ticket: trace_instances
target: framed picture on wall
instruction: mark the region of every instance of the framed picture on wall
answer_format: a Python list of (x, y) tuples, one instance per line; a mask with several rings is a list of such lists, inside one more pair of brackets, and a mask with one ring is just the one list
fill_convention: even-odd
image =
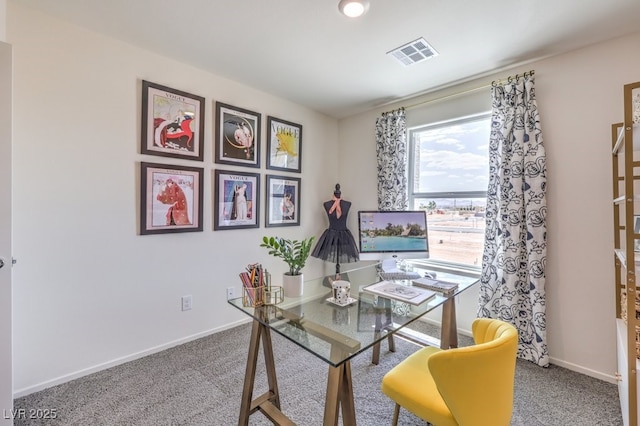
[(204, 98), (199, 96), (146, 81), (142, 81), (142, 122), (141, 153), (154, 155), (203, 161), (204, 133)]
[(222, 103), (216, 102), (215, 121), (216, 125), (215, 138), (215, 163), (228, 164), (260, 168), (260, 154), (261, 114)]
[(183, 232), (198, 232), (203, 230), (202, 220), (203, 208), (203, 168), (199, 168), (141, 162), (140, 231), (140, 235)]
[(232, 171), (214, 170), (214, 230), (253, 228), (259, 228), (259, 203), (260, 175), (256, 173), (248, 173)]
[(293, 177), (266, 175), (266, 227), (291, 226), (300, 225), (300, 197), (301, 179)]
[(268, 136), (267, 151), (267, 168), (277, 170), (296, 172), (301, 173), (302, 125), (297, 124), (270, 116), (267, 119)]

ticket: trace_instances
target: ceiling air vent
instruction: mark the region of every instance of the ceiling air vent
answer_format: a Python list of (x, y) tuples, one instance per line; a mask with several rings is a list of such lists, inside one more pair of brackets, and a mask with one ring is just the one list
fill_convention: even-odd
[(386, 53), (392, 56), (405, 66), (407, 66), (418, 63), (436, 56), (438, 56), (438, 54), (429, 44), (424, 38), (420, 38)]

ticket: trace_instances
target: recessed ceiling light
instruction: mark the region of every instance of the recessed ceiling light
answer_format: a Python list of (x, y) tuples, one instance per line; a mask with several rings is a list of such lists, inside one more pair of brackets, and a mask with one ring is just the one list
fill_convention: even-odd
[(367, 11), (369, 6), (369, 2), (365, 0), (340, 0), (338, 7), (341, 12), (348, 17), (358, 17), (362, 15)]

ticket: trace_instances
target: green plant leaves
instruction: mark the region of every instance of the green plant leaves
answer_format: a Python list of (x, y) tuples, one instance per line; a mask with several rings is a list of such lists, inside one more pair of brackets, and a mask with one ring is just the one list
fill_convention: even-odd
[(281, 258), (286, 262), (289, 267), (289, 275), (299, 275), (302, 269), (305, 265), (311, 250), (312, 244), (315, 238), (313, 236), (307, 239), (300, 240), (289, 240), (279, 237), (270, 237), (264, 236), (260, 247), (264, 247), (268, 249), (268, 253), (273, 256)]

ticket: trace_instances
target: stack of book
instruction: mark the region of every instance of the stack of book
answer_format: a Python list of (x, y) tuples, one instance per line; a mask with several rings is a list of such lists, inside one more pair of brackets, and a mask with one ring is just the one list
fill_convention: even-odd
[(445, 295), (449, 295), (454, 293), (458, 289), (458, 284), (454, 282), (450, 282), (431, 278), (426, 277), (414, 280), (413, 281), (413, 285), (427, 289), (436, 291), (441, 293)]

